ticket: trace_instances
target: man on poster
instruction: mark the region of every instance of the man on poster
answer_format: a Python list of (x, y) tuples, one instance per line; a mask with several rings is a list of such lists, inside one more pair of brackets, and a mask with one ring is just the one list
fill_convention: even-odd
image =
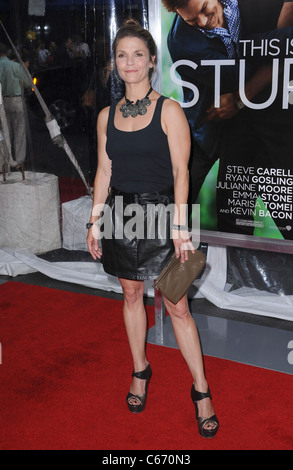
[[(292, 58), (292, 49), (288, 46), (292, 37), (292, 2), (280, 0), (257, 0), (253, 2), (242, 0), (162, 0), (168, 11), (176, 11), (176, 15), (168, 37), (168, 47), (174, 63), (182, 59), (195, 63), (194, 67), (183, 65), (177, 68), (183, 82), (195, 84), (199, 91), (199, 99), (195, 106), (185, 109), (192, 130), (194, 146), (191, 162), (192, 191), (191, 202), (195, 201), (201, 186), (209, 170), (216, 160), (220, 157), (220, 164), (218, 190), (218, 228), (223, 231), (253, 234), (255, 226), (255, 211), (254, 205), (260, 189), (258, 184), (248, 186), (247, 191), (243, 191), (243, 185), (236, 185), (235, 180), (243, 183), (248, 180), (241, 176), (241, 169), (251, 167), (282, 169), (284, 174), (289, 178), (292, 165), (289, 153), (292, 146), (293, 127), (290, 106), (286, 110), (282, 104), (282, 85), (271, 105), (261, 108), (261, 103), (268, 103), (272, 87), (272, 59), (278, 58), (280, 62), (273, 79), (281, 85), (283, 64), (282, 60), (286, 55)], [(292, 238), (292, 206), (290, 210), (290, 194), (285, 194), (286, 205), (282, 206), (280, 200), (277, 206), (280, 211), (281, 220), (276, 216), (278, 211), (274, 210), (276, 223), (282, 230), (283, 238)], [(216, 107), (214, 101), (215, 81), (215, 65), (206, 65), (206, 60), (225, 61), (235, 59), (230, 64), (221, 67), (221, 94), (219, 103)], [(239, 64), (244, 57), (246, 81), (243, 94), (249, 102), (260, 103), (257, 112), (250, 105), (245, 107), (239, 95)], [(275, 194), (266, 195), (266, 189), (272, 192), (278, 190), (272, 175), (267, 175), (267, 187), (262, 185), (261, 189), (265, 194), (261, 209), (263, 213), (269, 214), (268, 206)], [(187, 103), (193, 100), (193, 88), (185, 87), (184, 98)], [(236, 173), (227, 172), (227, 167), (236, 169)], [(257, 174), (253, 179), (257, 184)], [(235, 208), (240, 202), (243, 206)]]

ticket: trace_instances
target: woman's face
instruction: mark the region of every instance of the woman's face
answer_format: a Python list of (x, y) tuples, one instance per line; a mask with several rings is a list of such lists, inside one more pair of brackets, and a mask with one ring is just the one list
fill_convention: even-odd
[(154, 66), (155, 57), (150, 57), (150, 53), (144, 41), (136, 37), (126, 37), (117, 42), (115, 61), (116, 59), (116, 65), (121, 78), (127, 83), (135, 83), (140, 82), (149, 77), (149, 69)]
[(219, 0), (189, 0), (187, 6), (176, 10), (178, 14), (182, 17), (184, 21), (194, 27), (198, 27), (204, 29), (209, 30), (213, 29), (217, 27), (223, 27), (224, 21), (223, 8)]

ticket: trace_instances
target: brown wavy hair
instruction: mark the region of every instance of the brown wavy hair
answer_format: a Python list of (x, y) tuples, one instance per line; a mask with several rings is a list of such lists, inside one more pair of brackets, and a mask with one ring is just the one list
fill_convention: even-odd
[(175, 11), (179, 8), (183, 8), (187, 6), (189, 2), (189, 0), (162, 0), (162, 2), (167, 10), (167, 11), (172, 12), (177, 12)]
[(151, 56), (155, 56), (154, 67), (150, 69), (149, 76), (150, 81), (154, 73), (157, 62), (157, 47), (155, 42), (151, 34), (148, 30), (144, 28), (134, 19), (127, 19), (124, 23), (119, 29), (113, 42), (112, 46), (112, 50), (115, 58), (116, 55), (117, 45), (120, 40), (126, 37), (135, 37), (141, 39), (145, 44), (148, 49)]

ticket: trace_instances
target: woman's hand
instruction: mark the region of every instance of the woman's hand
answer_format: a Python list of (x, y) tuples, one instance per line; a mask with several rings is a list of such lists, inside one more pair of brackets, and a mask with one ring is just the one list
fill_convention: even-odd
[(195, 251), (195, 249), (191, 241), (191, 239), (190, 234), (188, 230), (174, 230), (173, 228), (172, 232), (172, 236), (175, 249), (175, 253), (177, 258), (181, 257), (181, 262), (184, 263), (187, 259), (188, 261), (188, 253), (190, 250), (193, 254)]
[(87, 240), (87, 242), (88, 250), (95, 261), (98, 257), (100, 259), (102, 255), (102, 253), (101, 249), (99, 245), (99, 230), (97, 224), (94, 224), (88, 231)]

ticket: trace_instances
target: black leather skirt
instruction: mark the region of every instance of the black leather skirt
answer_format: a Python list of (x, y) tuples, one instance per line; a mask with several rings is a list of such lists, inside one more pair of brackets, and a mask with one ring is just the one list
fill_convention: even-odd
[(105, 209), (101, 226), (102, 261), (105, 272), (116, 277), (133, 280), (139, 280), (156, 279), (163, 268), (169, 260), (174, 252), (174, 245), (171, 236), (171, 227), (170, 220), (173, 221), (174, 199), (173, 187), (166, 190), (149, 193), (125, 193), (112, 188), (105, 203)]

